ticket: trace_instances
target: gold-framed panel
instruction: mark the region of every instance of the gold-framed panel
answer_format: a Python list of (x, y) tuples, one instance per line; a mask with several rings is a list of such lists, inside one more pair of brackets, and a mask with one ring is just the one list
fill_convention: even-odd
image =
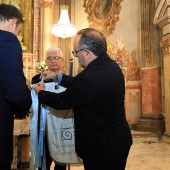
[(84, 2), (83, 6), (85, 9), (85, 11), (88, 15), (87, 20), (88, 18), (89, 23), (89, 27), (95, 28), (96, 29), (102, 32), (107, 36), (111, 35), (113, 31), (115, 28), (116, 22), (118, 22), (119, 18), (119, 14), (121, 9), (121, 5), (119, 4), (124, 0), (84, 0)]
[(18, 35), (18, 38), (21, 44), (23, 51), (29, 53), (29, 52), (32, 53), (33, 51), (33, 0), (1, 0), (1, 3), (10, 4), (11, 4), (17, 7), (21, 12), (23, 16), (24, 20), (23, 27), (22, 31), (20, 35)]

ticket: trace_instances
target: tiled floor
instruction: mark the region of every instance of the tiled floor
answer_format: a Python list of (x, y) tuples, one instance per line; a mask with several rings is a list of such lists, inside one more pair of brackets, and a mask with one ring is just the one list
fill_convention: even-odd
[[(129, 156), (127, 161), (126, 170), (170, 170), (170, 144), (160, 142), (157, 136), (153, 134), (144, 132), (140, 132), (132, 131), (133, 139), (133, 144), (130, 151)], [(67, 167), (67, 170), (84, 170), (84, 169), (83, 165), (70, 165), (70, 168)], [(52, 164), (51, 169), (52, 170), (54, 170), (54, 164)]]
[[(127, 162), (126, 169), (127, 170), (170, 170), (170, 144), (159, 142), (158, 137), (150, 133), (145, 133), (132, 131), (133, 136), (133, 140), (134, 142), (131, 148)], [(70, 170), (84, 170), (84, 167), (79, 165), (80, 166), (72, 165), (70, 166)], [(53, 170), (53, 166), (52, 164), (51, 170)]]
[[(126, 170), (170, 170), (170, 144), (162, 143), (134, 143), (132, 147), (127, 161)], [(84, 170), (83, 166), (71, 166), (70, 170)], [(53, 170), (53, 168), (50, 169)]]

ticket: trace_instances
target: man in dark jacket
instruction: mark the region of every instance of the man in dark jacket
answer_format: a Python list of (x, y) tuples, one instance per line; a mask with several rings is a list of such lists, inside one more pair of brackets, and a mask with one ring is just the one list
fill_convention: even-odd
[(32, 103), (31, 98), (31, 92), (26, 84), (26, 80), (24, 76), (23, 70), (22, 55), (22, 50), (19, 41), (16, 36), (21, 32), (23, 20), (22, 15), (16, 7), (12, 5), (0, 4), (0, 170), (11, 170), (11, 163), (13, 159), (13, 135), (14, 117), (21, 119), (25, 118), (28, 113)]
[(85, 170), (124, 170), (125, 168), (128, 155), (132, 142), (132, 136), (128, 124), (126, 120), (124, 104), (125, 90), (125, 86), (124, 77), (120, 68), (117, 63), (108, 56), (106, 39), (102, 33), (92, 28), (86, 28), (78, 32), (73, 44), (74, 49), (72, 53), (78, 60), (81, 67), (86, 68), (74, 78), (60, 73), (57, 77), (55, 73), (48, 71), (46, 71), (40, 76), (45, 75), (44, 81), (45, 80), (53, 78), (58, 81), (61, 81), (61, 85), (68, 89), (60, 94), (44, 91), (44, 84), (36, 84), (35, 87), (39, 100), (46, 105), (58, 109), (66, 109), (73, 108), (75, 123), (75, 146), (77, 154), (83, 159)]

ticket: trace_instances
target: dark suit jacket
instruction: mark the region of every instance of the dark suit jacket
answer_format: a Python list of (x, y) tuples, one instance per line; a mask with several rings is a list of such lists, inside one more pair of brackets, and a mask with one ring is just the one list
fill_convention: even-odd
[(28, 112), (31, 106), (32, 101), (31, 100), (31, 93), (26, 84), (26, 79), (25, 79), (23, 71), (22, 52), (21, 46), (16, 36), (12, 33), (0, 30), (0, 164), (4, 163), (3, 164), (11, 162), (13, 158), (13, 133), (14, 115), (19, 118), (24, 118)]
[(110, 58), (107, 54), (100, 56), (89, 64), (87, 68), (75, 77), (74, 78), (64, 75), (60, 84), (68, 89), (60, 94), (57, 94), (41, 90), (38, 95), (41, 102), (48, 106), (58, 109), (66, 109), (73, 108), (75, 120), (75, 143), (76, 151), (82, 159), (90, 160), (94, 162), (109, 160), (112, 161), (120, 157), (124, 154), (129, 150), (132, 143), (132, 138), (129, 127), (126, 120), (125, 113), (124, 104), (125, 88), (124, 77), (120, 68), (117, 63)]

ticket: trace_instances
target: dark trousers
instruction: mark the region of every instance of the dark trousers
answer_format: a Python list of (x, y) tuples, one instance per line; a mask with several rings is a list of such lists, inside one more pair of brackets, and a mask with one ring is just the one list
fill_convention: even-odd
[[(66, 166), (62, 166), (55, 164), (54, 170), (66, 170)], [(49, 165), (47, 165), (47, 169), (45, 170), (50, 170), (51, 163), (49, 167)], [(38, 170), (41, 170), (43, 168), (38, 168)]]
[[(50, 170), (50, 167), (52, 163), (52, 160), (49, 152), (47, 140), (47, 136), (45, 133), (45, 143), (46, 157), (46, 170)], [(59, 165), (55, 163), (55, 165), (54, 170), (66, 170), (66, 165), (65, 164), (61, 165)], [(38, 168), (38, 170), (42, 170), (42, 168)]]
[(125, 170), (127, 158), (129, 153), (129, 151), (127, 152), (119, 159), (113, 159), (113, 162), (108, 161), (110, 162), (104, 161), (103, 162), (101, 161), (102, 162), (93, 163), (93, 161), (84, 160), (83, 158), (83, 161), (85, 170)]
[(0, 164), (0, 170), (11, 170), (11, 163), (7, 164)]

